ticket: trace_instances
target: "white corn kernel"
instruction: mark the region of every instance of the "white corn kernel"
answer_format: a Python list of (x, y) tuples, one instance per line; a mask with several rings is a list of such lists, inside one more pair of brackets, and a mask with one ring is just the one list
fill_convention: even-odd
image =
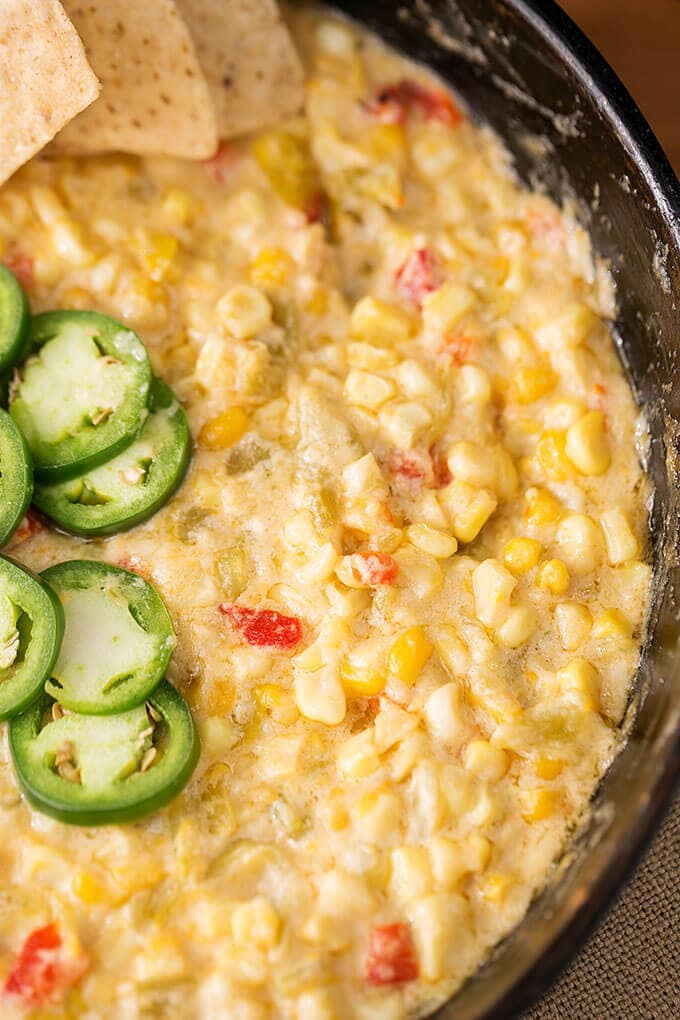
[(601, 523), (604, 534), (608, 561), (610, 565), (617, 566), (639, 555), (639, 544), (626, 517), (620, 509), (613, 509), (601, 515)]
[(562, 558), (572, 572), (581, 575), (591, 572), (601, 563), (603, 554), (603, 546), (602, 533), (598, 525), (589, 516), (582, 514), (571, 514), (562, 519), (558, 527), (556, 538)]
[(347, 465), (342, 470), (343, 485), (347, 495), (358, 497), (377, 490), (387, 493), (386, 483), (379, 466), (372, 453), (368, 453)]
[(271, 324), (272, 310), (270, 302), (260, 290), (248, 285), (236, 285), (224, 294), (217, 303), (216, 310), (220, 322), (227, 332), (237, 339), (247, 339), (255, 336), (263, 331)]
[(453, 536), (424, 524), (413, 524), (406, 529), (407, 536), (412, 545), (424, 552), (438, 559), (445, 559), (454, 555), (458, 547), (457, 541)]
[(347, 343), (347, 360), (351, 368), (373, 372), (386, 370), (397, 364), (398, 360), (397, 353), (391, 349), (379, 347), (358, 341)]
[(406, 341), (412, 333), (412, 322), (409, 316), (399, 307), (370, 296), (361, 299), (354, 307), (350, 316), (349, 327), (352, 337), (365, 342), (391, 345)]
[(454, 750), (461, 746), (466, 733), (461, 685), (457, 682), (449, 682), (432, 692), (423, 706), (423, 714), (428, 730), (434, 739), (446, 744)]
[(425, 847), (413, 846), (403, 846), (393, 850), (390, 855), (391, 870), (390, 885), (390, 890), (395, 899), (403, 903), (428, 895), (432, 890), (433, 880), (429, 854)]
[(428, 982), (440, 981), (453, 968), (455, 955), (455, 965), (465, 969), (471, 965), (471, 928), (469, 907), (463, 896), (453, 893), (442, 893), (412, 901), (407, 912), (414, 935), (420, 968), (420, 978)]
[(558, 671), (555, 678), (559, 691), (575, 701), (583, 710), (597, 711), (600, 703), (600, 684), (598, 672), (585, 658), (576, 658)]
[(295, 702), (300, 713), (307, 719), (333, 726), (342, 722), (346, 713), (346, 696), (335, 667), (312, 672), (300, 672), (295, 679)]
[(505, 751), (492, 745), (487, 741), (482, 739), (477, 739), (470, 742), (465, 750), (464, 759), (465, 767), (481, 779), (493, 783), (500, 781), (507, 772), (510, 766), (510, 757)]
[(375, 411), (394, 395), (395, 388), (393, 383), (377, 375), (360, 370), (352, 369), (347, 375), (344, 386), (344, 394), (347, 401), (351, 404)]
[(420, 363), (412, 359), (406, 359), (400, 363), (394, 374), (401, 391), (410, 399), (430, 400), (439, 398), (440, 391), (430, 374)]
[(427, 429), (433, 419), (430, 413), (422, 404), (412, 402), (393, 402), (382, 408), (379, 414), (380, 425), (394, 445), (402, 449), (409, 449), (413, 447)]
[(476, 567), (472, 575), (472, 582), (475, 601), (475, 610), (477, 618), (487, 627), (495, 628), (501, 625), (508, 615), (510, 608), (510, 599), (517, 584), (516, 580), (500, 561), (493, 559), (487, 559)]
[(537, 625), (537, 614), (531, 605), (522, 605), (510, 608), (507, 616), (496, 632), (498, 640), (506, 647), (514, 649), (528, 641), (535, 632)]
[(452, 282), (447, 282), (441, 288), (425, 297), (423, 303), (423, 320), (426, 333), (433, 336), (441, 337), (450, 332), (471, 309), (475, 302), (475, 296), (472, 290), (463, 284)]
[(454, 626), (449, 624), (442, 624), (433, 628), (431, 633), (437, 652), (446, 671), (454, 678), (464, 678), (470, 666), (470, 655), (467, 645), (458, 634)]
[(568, 601), (558, 604), (555, 608), (555, 619), (562, 648), (569, 651), (576, 650), (587, 638), (592, 625), (592, 617), (587, 606), (573, 601)]
[(253, 945), (260, 949), (268, 949), (274, 946), (278, 940), (281, 926), (281, 920), (275, 909), (266, 898), (258, 896), (251, 900), (240, 904), (234, 908), (232, 915), (232, 930), (235, 941), (242, 945), (249, 946)]
[(438, 497), (440, 504), (448, 516), (453, 533), (459, 542), (468, 543), (474, 541), (498, 506), (497, 497), (487, 489), (479, 489), (461, 481), (454, 481), (439, 491)]
[(336, 758), (336, 763), (340, 772), (349, 779), (359, 779), (371, 774), (381, 765), (376, 751), (373, 730), (369, 728), (346, 739), (338, 748)]
[(488, 373), (478, 365), (470, 364), (464, 364), (458, 369), (456, 381), (459, 398), (462, 402), (476, 405), (482, 407), (490, 403), (492, 392), (491, 383)]

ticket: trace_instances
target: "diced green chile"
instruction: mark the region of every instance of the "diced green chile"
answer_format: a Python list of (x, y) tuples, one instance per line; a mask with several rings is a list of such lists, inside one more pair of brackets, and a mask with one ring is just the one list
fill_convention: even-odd
[(199, 741), (189, 708), (179, 693), (164, 680), (145, 703), (115, 716), (99, 717), (71, 713), (55, 718), (52, 700), (47, 695), (9, 725), (10, 747), (19, 782), (29, 803), (37, 810), (66, 823), (84, 826), (125, 823), (139, 819), (161, 808), (179, 794), (193, 773), (199, 754)]
[(39, 697), (57, 659), (64, 632), (64, 615), (60, 601), (47, 583), (7, 557), (0, 557), (0, 720), (24, 711)]
[(0, 374), (4, 374), (25, 356), (25, 348), (29, 319), (29, 307), (25, 293), (14, 275), (4, 266), (0, 264)]
[(106, 535), (129, 529), (147, 519), (167, 501), (183, 480), (189, 463), (191, 447), (191, 439), (185, 412), (170, 389), (161, 380), (152, 381), (149, 404), (150, 413), (138, 436), (128, 448), (110, 461), (83, 474), (63, 482), (36, 484), (34, 504), (64, 530), (83, 536)]
[(166, 608), (154, 587), (138, 575), (108, 563), (84, 560), (73, 560), (48, 568), (42, 575), (60, 598), (65, 614), (65, 631), (62, 647), (45, 688), (46, 692), (71, 711), (94, 715), (108, 715), (129, 710), (143, 702), (162, 678), (176, 642), (173, 626)]
[(0, 408), (0, 547), (6, 543), (23, 518), (30, 503), (33, 491), (33, 473), (31, 456), (22, 434), (10, 416)]
[(31, 355), (22, 367), (22, 377), (10, 399), (10, 413), (25, 435), (34, 460), (36, 476), (44, 481), (55, 481), (81, 474), (111, 459), (133, 443), (146, 417), (151, 373), (146, 349), (133, 331), (106, 316), (92, 311), (54, 311), (35, 316), (30, 331)]

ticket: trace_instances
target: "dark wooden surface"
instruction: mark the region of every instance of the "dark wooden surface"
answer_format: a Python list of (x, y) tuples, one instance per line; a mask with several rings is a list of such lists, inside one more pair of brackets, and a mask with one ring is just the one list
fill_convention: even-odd
[(678, 173), (680, 173), (680, 0), (559, 0), (560, 4), (580, 26), (604, 55), (628, 88), (652, 126)]

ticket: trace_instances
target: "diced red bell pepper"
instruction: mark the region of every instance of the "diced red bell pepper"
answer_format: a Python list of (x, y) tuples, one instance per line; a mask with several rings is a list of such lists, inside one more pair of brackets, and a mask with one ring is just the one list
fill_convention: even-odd
[(5, 254), (1, 261), (14, 275), (25, 290), (30, 291), (33, 287), (35, 283), (34, 262), (32, 258), (17, 249), (12, 249)]
[(419, 972), (418, 960), (410, 931), (407, 925), (402, 923), (395, 923), (371, 928), (369, 935), (369, 947), (365, 967), (365, 978), (368, 984), (375, 986), (386, 986), (402, 984), (417, 979)]
[(30, 507), (9, 541), (8, 546), (11, 549), (25, 541), (40, 531), (44, 530), (45, 526), (41, 518)]
[(412, 252), (400, 266), (395, 275), (395, 284), (397, 289), (402, 296), (420, 306), (427, 295), (436, 290), (439, 284), (437, 260), (429, 249), (421, 248)]
[(283, 649), (294, 648), (302, 638), (302, 623), (297, 617), (288, 616), (272, 610), (240, 606), (233, 604), (222, 603), (218, 606), (220, 613), (228, 618), (233, 626), (251, 646), (262, 647), (273, 647)]
[(441, 348), (441, 352), (450, 356), (456, 365), (462, 365), (468, 361), (475, 341), (468, 335), (460, 333), (445, 338)]
[(399, 574), (399, 565), (393, 557), (383, 552), (377, 551), (358, 552), (352, 556), (352, 573), (356, 580), (371, 587), (392, 583)]
[(446, 457), (441, 449), (435, 444), (429, 450), (432, 461), (435, 488), (442, 488), (451, 483), (452, 475)]
[(404, 79), (399, 82), (385, 86), (370, 100), (364, 104), (364, 109), (372, 116), (384, 123), (404, 123), (408, 112), (417, 111), (425, 120), (436, 120), (455, 127), (463, 120), (461, 111), (450, 96), (443, 90), (428, 87), (410, 79)]
[(62, 953), (62, 937), (54, 924), (49, 924), (32, 932), (26, 939), (3, 986), (4, 996), (20, 998), (26, 1005), (37, 1006), (58, 1002), (67, 988), (79, 981), (87, 966), (87, 960), (84, 956), (77, 960), (66, 960)]

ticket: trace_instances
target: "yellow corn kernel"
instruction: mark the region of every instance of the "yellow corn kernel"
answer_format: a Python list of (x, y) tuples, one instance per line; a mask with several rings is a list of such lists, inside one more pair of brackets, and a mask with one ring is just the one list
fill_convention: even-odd
[(248, 416), (242, 408), (235, 406), (228, 409), (203, 425), (199, 433), (198, 442), (202, 448), (210, 450), (223, 450), (229, 448), (240, 440), (248, 429), (249, 423)]
[(268, 286), (283, 287), (288, 283), (295, 269), (295, 263), (289, 254), (283, 249), (275, 247), (263, 247), (257, 254), (250, 266), (249, 272), (252, 283), (258, 286)]
[(631, 635), (631, 631), (630, 626), (624, 615), (618, 609), (609, 609), (597, 616), (592, 626), (591, 635), (595, 640), (608, 639), (628, 639)]
[(437, 290), (427, 295), (423, 302), (423, 319), (426, 332), (441, 337), (449, 333), (471, 309), (475, 302), (475, 296), (473, 291), (463, 284), (449, 281)]
[(548, 489), (534, 487), (527, 490), (525, 497), (526, 502), (525, 515), (530, 525), (541, 526), (557, 521), (561, 513), (561, 505)]
[(91, 292), (81, 287), (74, 286), (66, 289), (60, 296), (60, 307), (67, 309), (87, 310), (92, 308), (95, 303), (95, 299)]
[(536, 576), (536, 583), (538, 587), (553, 594), (564, 594), (569, 590), (570, 580), (569, 572), (564, 562), (559, 559), (552, 559), (541, 564)]
[(253, 153), (256, 161), (268, 180), (274, 192), (286, 203), (302, 210), (309, 209), (317, 198), (319, 193), (319, 183), (316, 168), (306, 142), (290, 131), (278, 130), (271, 130), (257, 137), (253, 144)]
[(154, 282), (160, 282), (168, 278), (175, 258), (179, 249), (179, 241), (172, 235), (137, 231), (133, 237), (133, 246), (141, 264)]
[(538, 755), (533, 764), (536, 775), (539, 779), (550, 781), (554, 779), (563, 771), (564, 763), (562, 760), (543, 755)]
[(361, 299), (354, 307), (350, 316), (350, 333), (353, 338), (369, 343), (396, 344), (408, 339), (413, 329), (413, 323), (409, 315), (400, 308), (376, 298), (368, 296)]
[(370, 371), (384, 371), (397, 365), (398, 357), (397, 353), (392, 350), (357, 341), (346, 344), (347, 354), (347, 361), (352, 368)]
[(572, 465), (566, 454), (566, 433), (559, 430), (550, 430), (542, 433), (537, 445), (537, 460), (542, 471), (548, 479), (556, 481), (564, 481), (571, 477), (573, 470)]
[(537, 565), (542, 551), (542, 546), (540, 542), (529, 538), (519, 537), (509, 541), (505, 546), (503, 552), (503, 559), (505, 564), (513, 573), (521, 575), (527, 572)]
[(555, 619), (562, 647), (566, 650), (572, 651), (579, 647), (587, 638), (592, 626), (592, 619), (588, 606), (572, 601), (567, 601), (558, 604), (555, 608)]
[(364, 697), (374, 696), (382, 692), (386, 684), (386, 675), (377, 668), (353, 662), (348, 658), (344, 658), (340, 665), (340, 676), (345, 692)]
[(480, 882), (480, 890), (483, 897), (490, 902), (497, 903), (503, 900), (514, 883), (514, 877), (506, 873), (487, 873), (482, 878)]
[(379, 124), (372, 127), (368, 133), (367, 142), (367, 149), (380, 160), (388, 160), (401, 168), (406, 156), (406, 134), (403, 124)]
[(110, 898), (107, 891), (103, 885), (94, 879), (92, 875), (86, 870), (79, 868), (74, 875), (72, 882), (72, 888), (74, 895), (87, 905), (95, 905), (106, 901)]
[(553, 390), (557, 382), (557, 376), (549, 367), (543, 366), (538, 368), (521, 368), (513, 374), (510, 386), (510, 395), (519, 403), (525, 405), (533, 402), (546, 395)]
[(546, 820), (554, 814), (558, 800), (557, 794), (553, 790), (539, 787), (522, 791), (519, 797), (521, 814), (525, 821), (531, 824)]
[(588, 476), (597, 476), (603, 474), (609, 467), (611, 463), (611, 455), (606, 435), (604, 416), (601, 411), (590, 411), (567, 429), (565, 449), (568, 458), (581, 474)]
[(405, 530), (409, 540), (416, 548), (438, 559), (450, 558), (456, 553), (458, 546), (457, 539), (443, 531), (431, 527), (425, 524), (412, 524)]
[(422, 669), (432, 653), (433, 647), (421, 626), (415, 626), (403, 632), (391, 647), (388, 658), (388, 666), (390, 673), (402, 682), (412, 686), (416, 681)]
[(510, 757), (507, 752), (492, 745), (487, 741), (482, 739), (477, 739), (470, 742), (467, 746), (464, 757), (465, 767), (480, 778), (490, 782), (497, 782), (504, 777), (510, 766)]
[(350, 816), (346, 808), (341, 804), (331, 804), (328, 817), (328, 824), (332, 831), (343, 831), (349, 824), (350, 820)]
[(596, 317), (593, 311), (587, 306), (579, 302), (572, 302), (557, 317), (543, 322), (534, 329), (534, 335), (544, 349), (550, 351), (565, 347), (575, 347), (584, 343), (596, 321)]
[(433, 878), (429, 852), (425, 847), (417, 846), (402, 846), (394, 849), (390, 854), (391, 868), (390, 889), (395, 898), (402, 902), (408, 902), (413, 899), (425, 896), (432, 890)]
[(237, 339), (249, 339), (260, 333), (270, 325), (272, 317), (272, 308), (268, 299), (261, 291), (254, 287), (246, 285), (236, 285), (224, 294), (217, 303), (216, 310), (219, 321), (225, 330)]
[(392, 443), (401, 449), (409, 449), (413, 447), (427, 429), (433, 419), (430, 412), (423, 404), (412, 401), (402, 402), (392, 401), (380, 411), (379, 416), (380, 425)]
[(256, 700), (259, 706), (276, 720), (284, 725), (292, 725), (298, 717), (298, 711), (293, 698), (291, 694), (275, 684), (266, 684), (255, 688), (254, 692)]
[(639, 555), (639, 544), (626, 517), (620, 509), (614, 509), (604, 513), (601, 518), (601, 523), (604, 534), (608, 561), (610, 565), (617, 566)]
[(260, 949), (271, 949), (279, 939), (281, 920), (278, 913), (266, 898), (259, 896), (239, 904), (234, 909), (232, 915), (232, 932), (235, 941), (241, 945), (248, 946), (254, 946)]
[(350, 779), (356, 779), (363, 778), (377, 770), (381, 764), (375, 748), (373, 730), (369, 728), (347, 738), (338, 748), (336, 758), (336, 763), (340, 772)]
[(498, 500), (493, 493), (485, 489), (478, 489), (465, 482), (455, 481), (439, 491), (439, 501), (449, 518), (453, 534), (459, 542), (468, 543), (474, 541), (498, 506)]
[(598, 672), (588, 661), (582, 658), (576, 658), (556, 673), (556, 680), (560, 691), (573, 697), (584, 710), (595, 711), (599, 710), (600, 692), (600, 685)]
[(184, 189), (172, 187), (165, 192), (162, 202), (162, 211), (172, 221), (180, 225), (188, 225), (200, 209), (200, 204), (191, 193)]
[(445, 670), (453, 677), (464, 677), (469, 669), (471, 659), (469, 650), (465, 643), (458, 634), (454, 626), (450, 624), (441, 624), (432, 629), (436, 649)]

